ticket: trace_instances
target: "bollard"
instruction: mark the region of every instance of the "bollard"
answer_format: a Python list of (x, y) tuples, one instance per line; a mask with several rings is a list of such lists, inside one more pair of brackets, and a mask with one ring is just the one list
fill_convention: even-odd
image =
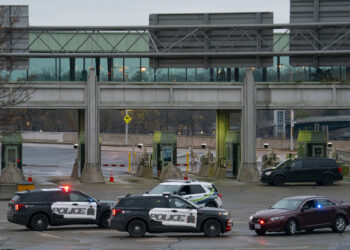
[(187, 152), (186, 155), (186, 166), (187, 164), (186, 168), (186, 172), (190, 171), (189, 170), (189, 152)]
[(131, 173), (131, 152), (129, 152), (128, 157), (128, 161), (129, 173)]

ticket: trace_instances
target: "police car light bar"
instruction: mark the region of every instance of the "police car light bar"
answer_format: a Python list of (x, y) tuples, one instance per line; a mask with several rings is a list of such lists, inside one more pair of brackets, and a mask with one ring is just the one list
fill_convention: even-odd
[(65, 190), (63, 191), (69, 192), (71, 189), (72, 188), (68, 185), (64, 185), (66, 186), (60, 186), (60, 189)]

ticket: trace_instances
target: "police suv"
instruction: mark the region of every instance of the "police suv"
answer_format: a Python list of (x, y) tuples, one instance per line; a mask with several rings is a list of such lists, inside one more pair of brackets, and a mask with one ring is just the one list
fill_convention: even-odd
[(116, 203), (99, 201), (77, 190), (71, 190), (69, 186), (65, 186), (63, 187), (20, 192), (16, 193), (15, 197), (9, 202), (9, 209), (7, 215), (8, 221), (25, 226), (29, 229), (41, 231), (46, 229), (50, 225), (52, 226), (74, 224), (96, 224), (103, 228), (109, 228), (110, 208)]
[(146, 232), (154, 233), (171, 232), (188, 232), (197, 233), (202, 232), (209, 237), (214, 237), (231, 230), (232, 224), (229, 212), (223, 209), (217, 208), (208, 208), (210, 207), (201, 208), (189, 201), (179, 196), (168, 193), (160, 195), (128, 195), (120, 199), (116, 206), (112, 209), (111, 224), (111, 228), (121, 231), (126, 231), (133, 237), (140, 237), (144, 236)]
[(199, 206), (218, 207), (222, 207), (222, 195), (217, 189), (214, 184), (207, 182), (201, 182), (193, 180), (168, 180), (165, 182), (161, 183), (148, 192), (150, 194), (161, 194), (165, 192), (168, 192), (172, 194), (176, 194), (181, 196), (184, 198), (189, 200)]

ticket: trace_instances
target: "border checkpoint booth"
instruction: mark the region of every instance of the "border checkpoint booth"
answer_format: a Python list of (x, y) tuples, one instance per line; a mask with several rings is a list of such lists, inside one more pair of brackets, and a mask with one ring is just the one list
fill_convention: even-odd
[(152, 158), (153, 166), (157, 166), (157, 176), (160, 176), (163, 167), (166, 166), (170, 163), (172, 163), (175, 167), (177, 164), (177, 138), (175, 132), (163, 131), (155, 131), (153, 137), (153, 151)]
[(1, 169), (3, 169), (7, 166), (11, 164), (17, 167), (22, 171), (22, 150), (23, 140), (20, 132), (4, 132), (2, 133), (1, 144)]
[(241, 160), (241, 137), (240, 132), (236, 131), (228, 131), (226, 137), (226, 155), (227, 167), (229, 164), (231, 168), (232, 166), (232, 175), (233, 177), (237, 177), (238, 172)]
[(324, 131), (299, 131), (297, 141), (298, 147), (297, 145), (298, 151), (298, 157), (326, 157), (327, 139)]

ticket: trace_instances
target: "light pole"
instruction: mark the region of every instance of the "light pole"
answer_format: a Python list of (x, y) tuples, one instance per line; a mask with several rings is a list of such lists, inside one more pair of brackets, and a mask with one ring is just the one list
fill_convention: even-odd
[(294, 148), (293, 141), (293, 135), (294, 119), (294, 112), (291, 108), (290, 113), (290, 149), (292, 152)]

